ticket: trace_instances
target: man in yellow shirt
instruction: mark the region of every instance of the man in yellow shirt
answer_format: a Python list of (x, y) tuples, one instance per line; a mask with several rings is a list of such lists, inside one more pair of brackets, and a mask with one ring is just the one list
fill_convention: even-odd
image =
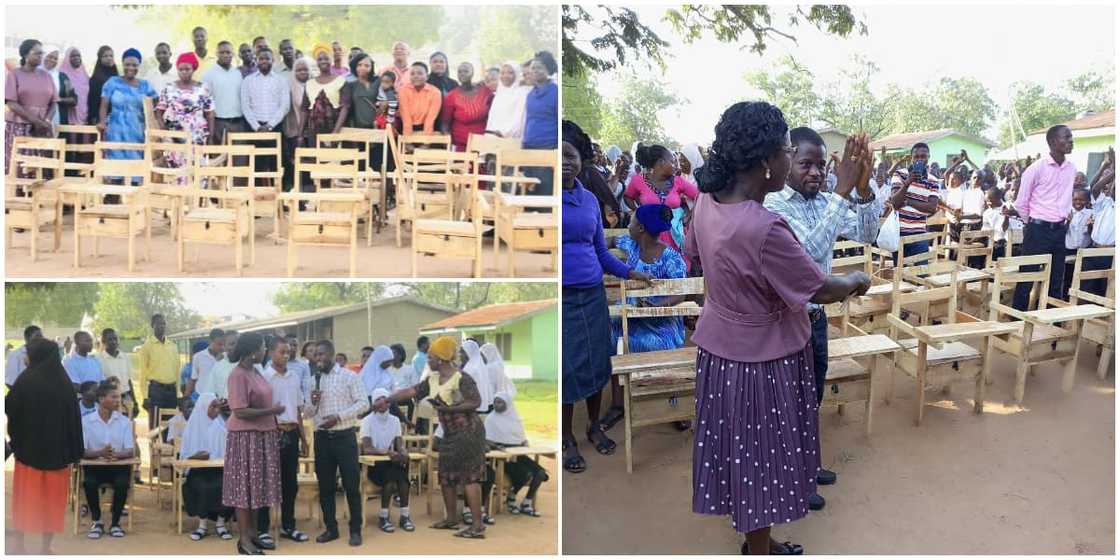
[(179, 357), (176, 345), (166, 338), (166, 321), (162, 314), (154, 314), (151, 319), (153, 334), (146, 339), (139, 352), (140, 370), (140, 385), (146, 389), (143, 404), (149, 415), (149, 429), (155, 428), (158, 419), (157, 408), (175, 409), (178, 403)]

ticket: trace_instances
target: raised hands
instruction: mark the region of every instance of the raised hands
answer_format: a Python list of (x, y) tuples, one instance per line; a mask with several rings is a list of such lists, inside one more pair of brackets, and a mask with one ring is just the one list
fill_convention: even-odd
[[(834, 159), (837, 179), (835, 193), (843, 198), (848, 198), (854, 189), (860, 188), (861, 197), (868, 198), (868, 181), (871, 170), (873, 155), (869, 147), (869, 139), (867, 133), (862, 133), (855, 135), (851, 135), (847, 138), (842, 156), (838, 160)], [(836, 151), (832, 157), (836, 159)]]

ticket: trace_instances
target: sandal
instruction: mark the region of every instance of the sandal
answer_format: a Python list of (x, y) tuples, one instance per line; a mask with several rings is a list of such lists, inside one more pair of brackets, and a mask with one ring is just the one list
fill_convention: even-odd
[(201, 527), (199, 527), (189, 534), (189, 538), (194, 541), (200, 541), (208, 535), (208, 529)]
[[(564, 456), (563, 469), (571, 473), (576, 474), (584, 472), (587, 467), (586, 462), (579, 452), (576, 441), (563, 441), (563, 450)], [(570, 448), (575, 454), (572, 455), (567, 454)]]
[(625, 417), (625, 407), (617, 405), (613, 405), (608, 408), (607, 413), (600, 419), (599, 424), (603, 432), (609, 431), (612, 428)]
[(297, 542), (305, 542), (309, 540), (309, 536), (295, 529), (290, 530), (281, 529), (280, 534), (281, 537)]
[(527, 504), (523, 504), (519, 510), (522, 515), (526, 515), (532, 517), (541, 517), (541, 514), (534, 509), (532, 505)]
[[(614, 441), (609, 438), (602, 429), (596, 430), (593, 427), (587, 431), (587, 438), (595, 447), (596, 451), (602, 455), (610, 455), (614, 453), (616, 449), (616, 445)], [(599, 440), (597, 441), (592, 437), (595, 433), (599, 435)]]
[(486, 525), (496, 525), (496, 520), (488, 513), (483, 513), (482, 522)]
[(456, 537), (474, 539), (485, 539), (485, 528), (477, 530), (476, 531), (473, 527), (469, 527), (454, 534)]
[(268, 533), (258, 534), (258, 536), (250, 541), (254, 544), (254, 546), (263, 550), (275, 550), (276, 546), (275, 542), (272, 536)]
[[(770, 555), (803, 555), (804, 551), (801, 545), (791, 543), (788, 541), (782, 543), (778, 543), (775, 541), (771, 541), (771, 546)], [(749, 555), (749, 545), (745, 540), (741, 547), (741, 555)]]
[(468, 510), (462, 511), (461, 518), (463, 525), (473, 525), (473, 514)]
[(387, 516), (385, 517), (379, 517), (379, 529), (386, 533), (391, 533), (395, 531), (395, 528)]
[(116, 538), (121, 538), (125, 536), (125, 532), (123, 530), (120, 526), (112, 526), (109, 531), (110, 536)]
[(512, 497), (506, 501), (506, 508), (508, 513), (513, 514), (517, 514), (521, 513), (521, 511), (517, 504), (515, 497)]
[(233, 537), (229, 530), (227, 529), (225, 525), (219, 525), (215, 527), (215, 533), (223, 540), (231, 540)]
[(457, 522), (448, 520), (444, 520), (434, 524), (429, 527), (433, 529), (446, 530), (456, 530), (459, 528), (459, 524)]
[(415, 530), (415, 526), (411, 520), (409, 516), (401, 516), (398, 523), (399, 527), (403, 530), (407, 532), (412, 532)]
[(102, 537), (104, 530), (102, 522), (93, 522), (87, 534), (87, 538), (94, 540), (100, 539)]

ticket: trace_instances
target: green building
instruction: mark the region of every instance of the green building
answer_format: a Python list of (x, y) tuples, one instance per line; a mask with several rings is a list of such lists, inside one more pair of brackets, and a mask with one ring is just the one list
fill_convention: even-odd
[(984, 166), (988, 159), (988, 151), (996, 145), (983, 138), (951, 129), (941, 129), (930, 131), (893, 134), (872, 142), (870, 146), (878, 157), (881, 149), (885, 148), (888, 155), (892, 160), (909, 153), (914, 144), (922, 142), (930, 146), (930, 163), (936, 162), (943, 170), (951, 164), (952, 157), (959, 154), (962, 149), (966, 150), (970, 158), (976, 165)]
[(558, 375), (558, 316), (557, 299), (487, 305), (425, 325), (420, 329), (420, 333), (432, 337), (448, 334), (465, 338), (473, 338), (481, 344), (488, 342), (494, 343), (501, 352), (507, 375), (514, 379), (556, 379)]
[[(1076, 168), (1092, 178), (1104, 160), (1109, 147), (1115, 146), (1115, 110), (1098, 113), (1086, 113), (1073, 120), (1063, 123), (1071, 129), (1074, 140), (1074, 148), (1069, 158)], [(1024, 141), (991, 155), (991, 159), (999, 161), (1013, 161), (1047, 153), (1049, 149), (1045, 139), (1045, 134), (1049, 126), (1031, 132)]]

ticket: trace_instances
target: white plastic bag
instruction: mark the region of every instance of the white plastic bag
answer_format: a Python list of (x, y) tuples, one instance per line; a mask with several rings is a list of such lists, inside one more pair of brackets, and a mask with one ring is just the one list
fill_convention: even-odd
[(900, 237), (899, 221), (896, 210), (892, 210), (880, 227), (876, 242), (878, 247), (888, 251), (895, 252), (899, 249)]

